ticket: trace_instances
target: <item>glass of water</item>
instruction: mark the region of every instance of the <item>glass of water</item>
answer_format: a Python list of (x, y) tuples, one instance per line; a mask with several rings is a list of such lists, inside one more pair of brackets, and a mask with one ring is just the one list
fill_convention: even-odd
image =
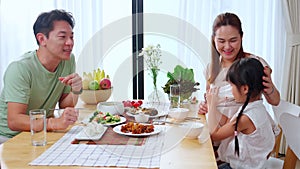
[(172, 84), (174, 85), (170, 85), (170, 108), (176, 108), (180, 107), (180, 85), (178, 84)]
[(31, 135), (31, 139), (32, 145), (37, 146), (43, 146), (47, 144), (47, 140), (46, 136), (47, 132), (46, 127), (46, 110), (42, 109), (33, 109), (35, 110), (30, 110), (29, 114), (30, 116), (30, 123)]

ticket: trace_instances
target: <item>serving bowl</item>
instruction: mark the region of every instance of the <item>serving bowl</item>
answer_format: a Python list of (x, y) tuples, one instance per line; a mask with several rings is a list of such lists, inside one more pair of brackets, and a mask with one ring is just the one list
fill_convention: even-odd
[(140, 114), (134, 115), (135, 119), (136, 122), (140, 123), (144, 123), (148, 122), (150, 115), (142, 113), (138, 113)]
[(83, 92), (79, 95), (81, 96), (79, 96), (81, 100), (87, 104), (96, 104), (100, 102), (104, 102), (108, 100), (111, 95), (112, 91), (112, 88), (108, 89), (96, 90), (83, 90)]
[(186, 123), (180, 127), (183, 127), (188, 130), (188, 131), (185, 137), (191, 139), (197, 139), (199, 135), (200, 135), (203, 130), (204, 126), (204, 124), (200, 122), (190, 122)]
[(124, 106), (122, 102), (115, 102), (111, 101), (109, 102), (99, 102), (97, 105), (97, 110), (100, 111), (104, 112), (104, 113), (108, 112), (113, 115), (119, 115), (123, 113), (124, 111)]
[(168, 115), (172, 118), (178, 121), (182, 121), (183, 120), (187, 117), (189, 113), (189, 109), (185, 108), (171, 108), (170, 110), (169, 108), (169, 113)]

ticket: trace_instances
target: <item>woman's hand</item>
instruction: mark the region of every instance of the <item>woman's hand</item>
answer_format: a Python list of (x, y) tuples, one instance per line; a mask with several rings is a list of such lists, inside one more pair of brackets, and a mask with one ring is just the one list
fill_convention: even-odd
[(263, 76), (263, 86), (265, 87), (263, 91), (265, 97), (268, 102), (269, 103), (273, 105), (278, 105), (280, 101), (280, 95), (278, 91), (273, 83), (271, 78), (271, 74), (272, 70), (267, 66), (265, 66), (264, 69), (265, 76)]
[(264, 93), (268, 95), (269, 95), (273, 93), (275, 89), (273, 88), (275, 88), (273, 83), (271, 79), (271, 74), (272, 70), (267, 66), (265, 66), (264, 69), (265, 76), (263, 76), (263, 86), (265, 87), (264, 89)]

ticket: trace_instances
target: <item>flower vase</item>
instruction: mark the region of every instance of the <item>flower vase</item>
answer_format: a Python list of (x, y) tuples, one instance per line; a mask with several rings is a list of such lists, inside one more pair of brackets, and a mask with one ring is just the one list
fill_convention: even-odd
[(151, 105), (151, 106), (155, 107), (155, 105), (160, 105), (160, 103), (165, 101), (165, 97), (164, 93), (156, 88), (155, 87), (148, 97), (149, 102)]

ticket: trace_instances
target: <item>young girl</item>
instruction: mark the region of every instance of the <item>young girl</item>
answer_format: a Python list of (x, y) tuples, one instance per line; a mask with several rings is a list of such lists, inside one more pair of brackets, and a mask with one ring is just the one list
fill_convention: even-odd
[[(272, 129), (272, 122), (265, 108), (261, 99), (262, 93), (264, 88), (262, 78), (264, 75), (264, 67), (259, 60), (252, 58), (243, 58), (234, 62), (229, 69), (225, 79), (229, 82), (232, 88), (232, 93), (236, 102), (243, 103), (243, 105), (233, 117), (226, 124), (215, 129), (211, 135), (212, 141), (218, 141), (222, 140), (218, 150), (219, 159), (224, 162), (219, 168), (236, 168), (255, 169), (253, 168), (262, 169), (267, 159), (268, 154), (272, 151), (275, 141), (275, 136)], [(208, 97), (207, 99), (212, 99)]]

